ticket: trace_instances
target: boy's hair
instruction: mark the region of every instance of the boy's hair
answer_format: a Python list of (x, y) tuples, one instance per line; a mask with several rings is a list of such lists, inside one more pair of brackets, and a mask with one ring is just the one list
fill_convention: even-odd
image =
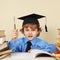
[(29, 27), (34, 30), (34, 29), (38, 28), (37, 29), (39, 33), (37, 34), (37, 38), (40, 34), (40, 33), (42, 30), (40, 26), (36, 24), (26, 24), (21, 27), (23, 28), (19, 30), (23, 33), (24, 33), (24, 28), (28, 28)]

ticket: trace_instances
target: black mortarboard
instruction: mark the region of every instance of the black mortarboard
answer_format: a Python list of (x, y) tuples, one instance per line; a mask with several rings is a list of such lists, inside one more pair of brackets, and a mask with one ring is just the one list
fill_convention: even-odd
[[(23, 25), (31, 23), (29, 24), (35, 24), (39, 25), (39, 23), (38, 19), (40, 18), (44, 18), (46, 16), (35, 14), (31, 14), (26, 16), (20, 17), (18, 19), (24, 20), (23, 23)], [(47, 26), (45, 24), (45, 29), (47, 33)]]

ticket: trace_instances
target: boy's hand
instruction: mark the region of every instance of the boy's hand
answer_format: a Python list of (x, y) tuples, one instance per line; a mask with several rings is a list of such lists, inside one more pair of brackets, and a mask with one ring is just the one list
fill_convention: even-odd
[(52, 54), (57, 60), (60, 59), (60, 54), (57, 54), (54, 53)]
[(14, 29), (12, 33), (14, 33), (12, 35), (12, 39), (16, 40), (18, 37), (18, 29)]

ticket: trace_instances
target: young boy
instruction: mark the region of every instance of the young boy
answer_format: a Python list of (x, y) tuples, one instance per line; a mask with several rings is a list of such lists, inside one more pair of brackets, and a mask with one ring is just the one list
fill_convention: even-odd
[(35, 14), (31, 14), (23, 17), (17, 18), (23, 20), (24, 20), (22, 25), (22, 29), (20, 30), (24, 35), (25, 37), (17, 39), (18, 34), (18, 30), (17, 29), (13, 31), (13, 35), (12, 39), (8, 44), (8, 45), (12, 51), (13, 52), (27, 52), (31, 49), (37, 49), (49, 52), (49, 53), (53, 53), (57, 51), (57, 49), (55, 45), (51, 44), (50, 44), (39, 38), (38, 37), (41, 31), (42, 31), (40, 27), (40, 25), (37, 19), (40, 18), (46, 17), (44, 16)]

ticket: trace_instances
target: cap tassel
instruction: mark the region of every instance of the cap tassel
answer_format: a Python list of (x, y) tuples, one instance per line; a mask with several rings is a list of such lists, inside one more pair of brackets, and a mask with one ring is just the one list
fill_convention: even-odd
[(47, 18), (45, 16), (45, 31), (48, 32), (47, 25)]
[(48, 32), (47, 27), (47, 25), (45, 25), (45, 31)]

